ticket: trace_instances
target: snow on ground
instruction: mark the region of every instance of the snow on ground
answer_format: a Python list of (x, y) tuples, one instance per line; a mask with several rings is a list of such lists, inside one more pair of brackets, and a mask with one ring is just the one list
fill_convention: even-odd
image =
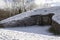
[(22, 13), (12, 17), (8, 18), (4, 20), (0, 21), (0, 23), (3, 23), (8, 22), (14, 20), (21, 20), (26, 17), (28, 17), (32, 15), (40, 15), (38, 14), (45, 15), (51, 13), (55, 13), (57, 16), (57, 13), (60, 14), (60, 7), (51, 7), (49, 8), (41, 8), (43, 9), (39, 8), (41, 9), (36, 9), (26, 12)]
[(20, 27), (8, 28), (3, 28), (5, 29), (12, 30), (25, 32), (38, 34), (49, 35), (53, 35), (53, 33), (51, 33), (47, 30), (52, 26), (40, 26), (36, 25), (34, 26), (30, 26), (24, 27)]
[[(40, 26), (34, 25), (36, 26), (23, 27), (14, 28), (10, 28), (0, 29), (0, 40), (60, 40), (60, 37), (56, 36), (52, 36), (51, 35), (52, 34), (48, 32), (47, 29), (51, 26), (42, 26), (44, 27)], [(50, 35), (50, 36), (48, 35), (45, 34), (50, 34)]]

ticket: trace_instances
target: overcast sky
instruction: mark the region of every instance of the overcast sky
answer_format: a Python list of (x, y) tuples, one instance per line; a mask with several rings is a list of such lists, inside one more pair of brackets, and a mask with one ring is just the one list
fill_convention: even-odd
[(60, 0), (35, 0), (35, 3), (38, 5), (42, 4), (49, 3), (53, 6), (60, 6)]

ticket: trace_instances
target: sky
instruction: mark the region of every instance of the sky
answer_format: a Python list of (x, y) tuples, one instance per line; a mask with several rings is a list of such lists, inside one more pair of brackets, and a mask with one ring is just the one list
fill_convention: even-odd
[(35, 0), (35, 2), (39, 4), (40, 3), (54, 3), (52, 2), (56, 3), (54, 2), (60, 2), (60, 0)]
[(48, 3), (54, 6), (60, 6), (59, 2), (60, 4), (60, 0), (35, 0), (35, 3), (38, 5)]
[(4, 1), (2, 0), (0, 0), (0, 8), (2, 8), (6, 5)]

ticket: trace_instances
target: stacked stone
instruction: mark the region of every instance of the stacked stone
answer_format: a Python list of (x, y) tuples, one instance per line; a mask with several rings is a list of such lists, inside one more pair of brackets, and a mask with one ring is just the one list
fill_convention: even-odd
[(51, 25), (52, 21), (52, 17), (54, 14), (53, 13), (49, 13), (49, 14), (39, 16), (42, 17), (37, 20), (41, 19), (39, 23), (39, 25)]

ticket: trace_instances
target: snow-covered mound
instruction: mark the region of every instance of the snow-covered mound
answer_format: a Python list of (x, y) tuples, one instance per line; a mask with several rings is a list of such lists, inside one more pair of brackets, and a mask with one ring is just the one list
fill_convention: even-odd
[(60, 24), (60, 15), (54, 15), (52, 18), (53, 20), (59, 24)]
[(0, 40), (60, 40), (60, 37), (55, 36), (51, 36), (39, 34), (30, 33), (24, 32), (12, 31), (12, 30), (0, 29)]
[(60, 12), (60, 7), (52, 7), (50, 8), (37, 9), (26, 12), (22, 13), (12, 17), (8, 18), (4, 20), (0, 21), (0, 23), (4, 23), (7, 22), (14, 20), (21, 20), (26, 17), (28, 17), (32, 15), (41, 15), (39, 14), (44, 15), (51, 13), (59, 14)]

